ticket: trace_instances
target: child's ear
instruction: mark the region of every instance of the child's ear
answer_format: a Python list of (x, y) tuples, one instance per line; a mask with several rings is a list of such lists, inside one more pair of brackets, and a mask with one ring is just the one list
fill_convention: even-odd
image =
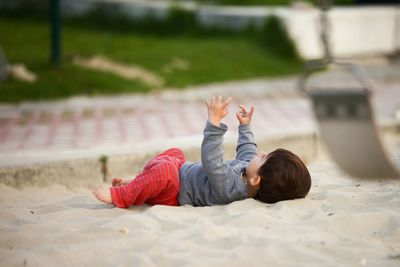
[(255, 187), (259, 186), (260, 185), (261, 177), (259, 176), (257, 176), (250, 179), (250, 184)]

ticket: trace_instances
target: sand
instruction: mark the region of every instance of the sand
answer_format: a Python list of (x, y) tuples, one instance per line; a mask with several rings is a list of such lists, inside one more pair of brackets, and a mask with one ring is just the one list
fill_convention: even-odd
[(236, 202), (229, 205), (209, 207), (191, 207), (143, 206), (126, 209), (119, 209), (97, 202), (86, 187), (72, 191), (60, 186), (37, 188), (31, 187), (20, 190), (0, 184), (0, 250), (1, 266), (216, 266), (400, 266), (400, 180), (378, 181), (363, 181), (351, 179), (338, 170), (337, 166), (329, 162), (317, 162), (310, 165), (313, 183), (309, 196), (305, 199), (286, 201), (271, 205), (261, 203), (252, 199)]

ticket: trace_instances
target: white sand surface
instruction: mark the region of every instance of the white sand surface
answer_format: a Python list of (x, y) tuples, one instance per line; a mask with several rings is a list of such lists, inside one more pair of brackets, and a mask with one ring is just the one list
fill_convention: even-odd
[(1, 266), (200, 266), (400, 266), (400, 181), (363, 181), (350, 179), (340, 172), (336, 166), (328, 162), (319, 162), (310, 166), (314, 184), (308, 198), (269, 205), (249, 199), (223, 206), (205, 207), (190, 207), (144, 206), (127, 209), (119, 209), (97, 202), (91, 195), (89, 189), (79, 189), (71, 191), (59, 186), (42, 188), (26, 188), (20, 191), (0, 184), (0, 252)]

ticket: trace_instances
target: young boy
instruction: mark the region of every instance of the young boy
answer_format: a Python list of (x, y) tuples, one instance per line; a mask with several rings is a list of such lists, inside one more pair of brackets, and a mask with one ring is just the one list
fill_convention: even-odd
[(299, 157), (289, 151), (282, 149), (278, 149), (270, 153), (262, 152), (257, 153), (253, 134), (250, 128), (251, 119), (254, 111), (253, 106), (248, 113), (245, 107), (240, 105), (236, 116), (239, 122), (239, 133), (236, 159), (223, 161), (223, 136), (227, 130), (227, 126), (220, 121), (228, 114), (228, 108), (231, 98), (224, 100), (220, 97), (214, 97), (206, 102), (208, 113), (208, 119), (204, 132), (204, 136), (201, 148), (201, 162), (186, 162), (182, 151), (176, 148), (169, 149), (158, 155), (148, 162), (141, 173), (132, 180), (114, 178), (110, 190), (105, 190), (101, 187), (94, 189), (93, 193), (98, 200), (122, 208), (145, 203), (152, 205), (158, 204), (175, 206), (189, 204), (195, 206), (205, 206), (226, 204), (247, 198), (254, 198), (267, 203), (274, 203), (279, 201), (305, 197), (311, 188), (311, 177), (306, 167)]

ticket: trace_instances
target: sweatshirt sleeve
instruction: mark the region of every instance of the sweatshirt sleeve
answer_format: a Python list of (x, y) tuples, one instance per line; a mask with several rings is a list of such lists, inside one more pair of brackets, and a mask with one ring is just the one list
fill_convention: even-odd
[(203, 133), (204, 134), (203, 139), (201, 150), (201, 159), (203, 167), (208, 176), (208, 178), (211, 188), (218, 193), (222, 193), (222, 192), (229, 181), (228, 182), (227, 167), (225, 162), (224, 164), (223, 155), (224, 154), (223, 147), (223, 136), (227, 130), (227, 126), (221, 122), (220, 127), (215, 126), (207, 121), (207, 123)]
[(238, 127), (239, 132), (238, 141), (236, 149), (237, 155), (236, 154), (236, 159), (245, 161), (249, 162), (251, 160), (256, 156), (257, 152), (257, 147), (253, 133), (249, 124), (244, 124), (246, 125), (239, 125), (239, 129)]

